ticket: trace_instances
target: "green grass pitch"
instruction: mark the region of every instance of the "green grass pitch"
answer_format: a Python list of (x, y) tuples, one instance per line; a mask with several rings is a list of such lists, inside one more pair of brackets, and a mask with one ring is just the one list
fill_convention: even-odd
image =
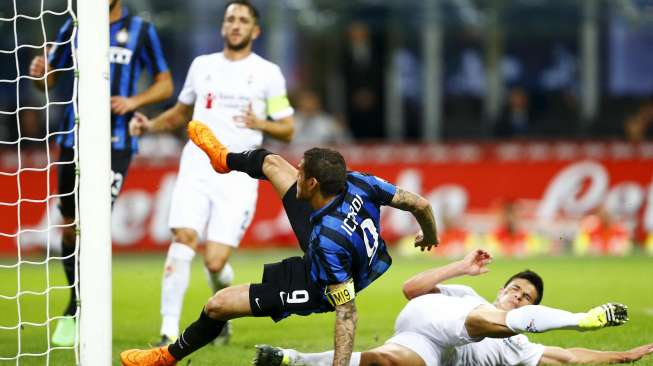
[[(629, 305), (631, 322), (626, 326), (585, 333), (562, 331), (530, 336), (530, 340), (551, 345), (622, 350), (653, 341), (653, 257), (634, 256), (626, 258), (575, 258), (567, 257), (495, 260), (489, 274), (477, 277), (462, 278), (453, 282), (471, 285), (486, 298), (493, 299), (498, 289), (509, 275), (526, 268), (538, 271), (545, 279), (545, 294), (543, 304), (575, 311), (584, 311), (593, 306), (608, 301), (619, 301)], [(164, 254), (143, 256), (115, 256), (113, 267), (113, 364), (120, 365), (117, 356), (121, 350), (138, 347), (142, 348), (157, 341), (160, 321), (159, 310), (160, 286)], [(308, 317), (292, 317), (276, 324), (266, 318), (239, 319), (234, 322), (234, 335), (228, 347), (208, 346), (191, 356), (191, 365), (249, 365), (255, 344), (266, 343), (296, 348), (307, 351), (322, 351), (332, 348), (333, 314), (321, 314)], [(391, 335), (395, 317), (405, 303), (401, 293), (401, 285), (405, 279), (422, 270), (445, 263), (445, 260), (430, 257), (404, 258), (396, 256), (391, 270), (357, 297), (359, 317), (355, 349), (362, 350), (381, 344)], [(285, 251), (240, 252), (233, 259), (237, 283), (259, 281), (263, 265), (298, 253)], [(200, 259), (196, 258), (184, 305), (182, 327), (196, 319), (202, 306), (210, 295)], [(20, 300), (20, 314), (24, 321), (41, 322), (45, 320), (46, 302), (43, 296), (24, 295)], [(46, 350), (45, 329), (25, 325), (21, 338), (22, 352), (40, 353)], [(22, 267), (20, 285), (23, 290), (43, 291), (46, 281), (44, 268), (27, 265)], [(18, 350), (17, 330), (0, 330), (0, 357), (14, 356)], [(0, 326), (11, 326), (17, 323), (18, 306), (16, 301), (0, 300)], [(18, 284), (15, 270), (1, 269), (0, 274), (0, 295), (14, 295)], [(74, 365), (74, 358), (71, 350), (52, 352), (49, 365)], [(65, 305), (66, 292), (59, 290), (51, 293), (50, 315), (58, 315)], [(51, 263), (50, 278), (52, 284), (61, 285), (65, 280), (59, 263)], [(19, 365), (46, 365), (46, 357), (21, 357)], [(640, 361), (639, 365), (653, 365), (653, 357)], [(0, 361), (0, 365), (16, 365), (16, 361)], [(179, 365), (188, 365), (185, 360)]]

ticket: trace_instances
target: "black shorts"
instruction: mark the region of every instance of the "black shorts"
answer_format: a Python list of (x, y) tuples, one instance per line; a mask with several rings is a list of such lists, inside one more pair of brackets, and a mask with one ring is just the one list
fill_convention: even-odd
[[(67, 218), (75, 218), (76, 212), (75, 188), (77, 179), (75, 171), (74, 150), (69, 148), (62, 147), (60, 153), (58, 169), (58, 192), (60, 196), (60, 201), (59, 208), (63, 216)], [(131, 151), (112, 151), (111, 156), (112, 182), (111, 189), (111, 200), (112, 206), (120, 191), (130, 165), (132, 156)]]
[(254, 316), (260, 317), (269, 316), (276, 322), (292, 314), (301, 315), (307, 315), (314, 313), (333, 311), (334, 309), (324, 298), (323, 290), (314, 285), (310, 278), (310, 265), (301, 257), (291, 257), (280, 262), (265, 265), (263, 274), (262, 283), (250, 285), (249, 294), (250, 307)]
[(308, 247), (310, 236), (312, 229), (312, 225), (309, 220), (309, 218), (313, 210), (312, 209), (309, 202), (305, 201), (301, 201), (296, 198), (297, 188), (296, 184), (293, 184), (285, 194), (282, 200), (284, 208), (292, 228), (303, 252), (305, 252)]

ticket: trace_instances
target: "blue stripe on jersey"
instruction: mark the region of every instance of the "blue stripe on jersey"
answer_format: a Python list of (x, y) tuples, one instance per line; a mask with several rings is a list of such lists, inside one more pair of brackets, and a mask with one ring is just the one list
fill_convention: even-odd
[[(161, 45), (154, 26), (139, 17), (129, 15), (127, 9), (123, 7), (123, 16), (117, 21), (110, 24), (110, 46), (112, 47), (110, 68), (111, 88), (111, 96), (131, 97), (137, 93), (137, 83), (144, 64), (153, 77), (160, 72), (169, 71), (162, 50)], [(129, 150), (133, 152), (137, 151), (137, 140), (128, 135), (128, 123), (133, 113), (120, 116), (112, 115), (112, 150)], [(65, 48), (51, 53), (48, 59), (60, 63), (71, 62), (70, 47), (68, 43)], [(74, 116), (71, 105), (66, 110), (64, 121), (61, 126), (62, 130), (70, 130), (74, 125)], [(58, 33), (60, 38), (64, 39), (67, 31), (69, 38), (72, 27), (72, 21), (68, 20)], [(57, 140), (65, 147), (72, 147), (74, 143), (73, 135), (64, 137)], [(122, 39), (127, 34), (126, 40)]]
[(346, 191), (339, 195), (324, 207), (311, 214), (310, 220), (313, 225), (309, 247), (305, 255), (311, 266), (311, 278), (318, 287), (325, 288), (329, 285), (341, 283), (353, 277), (356, 292), (365, 288), (388, 269), (392, 262), (384, 241), (380, 236), (380, 206), (389, 204), (396, 192), (395, 186), (379, 178), (356, 172), (348, 172)]
[(156, 66), (156, 71), (150, 70), (151, 75), (168, 69), (159, 39), (155, 29), (151, 24), (148, 30), (148, 34), (150, 42), (150, 47), (148, 47), (154, 55), (154, 63)]
[[(72, 64), (72, 60), (70, 56), (70, 43), (72, 42), (71, 38), (73, 29), (73, 25), (72, 18), (69, 18), (62, 26), (59, 31), (55, 40), (56, 45), (53, 46), (48, 56), (48, 63), (54, 68), (61, 68), (69, 66)], [(57, 43), (68, 42), (63, 44), (59, 44)]]

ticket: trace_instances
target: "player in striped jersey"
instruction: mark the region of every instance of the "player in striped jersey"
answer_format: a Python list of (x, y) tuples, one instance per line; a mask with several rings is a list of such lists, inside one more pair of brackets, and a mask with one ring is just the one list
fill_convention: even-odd
[(231, 153), (217, 140), (208, 126), (192, 120), (188, 126), (189, 136), (210, 158), (212, 167), (219, 173), (234, 171), (244, 172), (253, 177), (270, 181), (283, 201), (284, 207), (304, 255), (265, 265), (262, 283), (231, 286), (216, 293), (208, 302), (200, 314), (200, 318), (187, 328), (176, 342), (169, 346), (147, 350), (129, 350), (121, 353), (122, 365), (133, 366), (172, 365), (214, 339), (229, 319), (247, 316), (268, 316), (277, 322), (292, 314), (304, 315), (335, 310), (335, 364), (348, 364), (352, 353), (357, 316), (354, 297), (388, 269), (391, 263), (385, 243), (380, 235), (380, 206), (385, 205), (412, 212), (423, 230), (416, 240), (415, 246), (428, 249), (437, 244), (437, 234), (432, 209), (428, 201), (419, 195), (405, 191), (377, 177), (356, 172), (347, 172), (344, 159), (338, 152), (328, 149), (314, 148), (306, 151), (297, 169), (279, 156), (262, 149)]
[[(126, 175), (133, 154), (137, 148), (137, 139), (129, 136), (128, 125), (135, 110), (144, 106), (162, 101), (170, 97), (173, 91), (173, 84), (155, 27), (150, 23), (137, 16), (131, 15), (126, 8), (121, 7), (121, 0), (111, 0), (109, 5), (110, 9), (110, 46), (111, 128), (111, 158), (113, 181), (111, 190), (112, 202), (116, 199)], [(66, 107), (57, 140), (61, 148), (60, 152), (58, 174), (58, 191), (61, 196), (59, 207), (63, 217), (62, 253), (64, 257), (63, 264), (67, 279), (70, 286), (76, 283), (75, 262), (75, 198), (74, 193), (77, 177), (74, 164), (75, 128), (75, 117), (72, 103)], [(56, 69), (69, 69), (73, 67), (72, 48), (74, 27), (73, 20), (69, 18), (60, 29), (55, 43), (49, 51), (47, 63), (43, 56), (34, 57), (30, 66), (30, 76), (38, 78), (35, 83), (40, 90), (53, 87), (60, 72), (51, 72)], [(72, 315), (76, 313), (77, 303), (75, 291), (71, 289), (70, 300), (63, 317), (58, 323), (52, 339), (54, 346), (70, 346), (74, 344), (75, 334), (75, 324)], [(151, 85), (145, 90), (139, 93), (137, 89), (137, 83), (144, 68), (149, 72), (153, 80)], [(91, 119), (85, 123), (94, 123)], [(73, 89), (71, 83), (70, 96)]]

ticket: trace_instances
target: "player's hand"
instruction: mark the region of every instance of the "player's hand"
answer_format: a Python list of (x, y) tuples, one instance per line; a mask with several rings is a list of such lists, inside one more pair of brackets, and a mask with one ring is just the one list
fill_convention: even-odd
[(460, 262), (463, 267), (464, 273), (468, 275), (474, 276), (486, 273), (490, 270), (486, 266), (491, 263), (492, 257), (487, 251), (480, 249), (476, 249), (466, 255)]
[(43, 77), (43, 76), (45, 72), (45, 67), (46, 65), (44, 56), (38, 56), (34, 57), (30, 65), (29, 71), (29, 75), (33, 77), (39, 77), (37, 78)]
[(233, 119), (237, 126), (243, 128), (248, 128), (258, 130), (264, 130), (266, 121), (259, 120), (254, 113), (252, 108), (252, 104), (250, 103), (245, 111), (243, 115), (238, 116), (234, 116)]
[(135, 113), (129, 124), (129, 132), (131, 136), (140, 136), (147, 132), (149, 129), (150, 120), (143, 114), (139, 112), (135, 112)]
[(653, 343), (645, 345), (630, 350), (626, 352), (625, 353), (625, 358), (624, 362), (634, 362), (649, 354), (653, 354)]
[(138, 107), (134, 99), (120, 96), (111, 96), (111, 107), (112, 113), (118, 115), (122, 115), (134, 111)]
[(421, 249), (421, 252), (425, 250), (430, 251), (433, 246), (437, 246), (439, 243), (438, 238), (425, 238), (423, 232), (420, 230), (417, 234), (415, 238), (415, 242), (414, 246)]

